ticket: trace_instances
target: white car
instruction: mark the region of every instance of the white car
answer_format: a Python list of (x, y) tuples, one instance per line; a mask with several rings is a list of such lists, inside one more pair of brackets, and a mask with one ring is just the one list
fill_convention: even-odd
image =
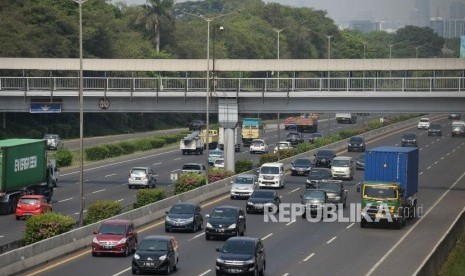
[(428, 129), (430, 125), (430, 119), (425, 117), (426, 118), (420, 118), (420, 121), (418, 123), (418, 129)]
[(214, 165), (215, 168), (219, 168), (223, 169), (224, 167), (224, 158), (217, 158), (219, 159), (215, 160)]
[(147, 167), (133, 167), (130, 171), (129, 173), (128, 184), (129, 189), (137, 187), (151, 188), (149, 187), (155, 188), (156, 184), (156, 180), (155, 175), (152, 169)]
[(268, 153), (268, 146), (264, 139), (253, 139), (250, 145), (250, 153), (258, 153), (256, 152), (264, 153)]
[(258, 183), (257, 176), (253, 174), (243, 174), (245, 175), (240, 175), (236, 177), (233, 181), (231, 181), (232, 187), (231, 185), (230, 195), (231, 199), (240, 198), (245, 197), (243, 198), (248, 198), (257, 188), (258, 190)]
[(264, 163), (258, 170), (259, 175), (258, 176), (258, 184), (259, 188), (284, 188), (285, 182), (285, 176), (284, 163), (273, 162), (271, 163)]
[(280, 151), (281, 150), (292, 149), (292, 144), (290, 142), (284, 141), (279, 141), (281, 142), (277, 143), (274, 149), (274, 153), (276, 153), (278, 150), (278, 146)]

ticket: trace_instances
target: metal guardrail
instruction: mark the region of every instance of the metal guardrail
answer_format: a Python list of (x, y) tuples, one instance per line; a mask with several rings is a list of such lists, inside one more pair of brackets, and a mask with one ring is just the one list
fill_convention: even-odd
[[(230, 91), (239, 92), (280, 92), (339, 91), (382, 91), (418, 92), (465, 91), (465, 77), (408, 77), (400, 78), (370, 77), (368, 78), (220, 78), (210, 79), (210, 91), (226, 92)], [(166, 77), (150, 78), (132, 77), (126, 78), (104, 77), (83, 77), (83, 91), (109, 91), (116, 92), (120, 91), (143, 92), (155, 91), (160, 92), (166, 91), (175, 92), (194, 92), (205, 91), (207, 86), (206, 78), (186, 78)], [(76, 91), (79, 87), (79, 77), (0, 77), (0, 97), (3, 91)]]

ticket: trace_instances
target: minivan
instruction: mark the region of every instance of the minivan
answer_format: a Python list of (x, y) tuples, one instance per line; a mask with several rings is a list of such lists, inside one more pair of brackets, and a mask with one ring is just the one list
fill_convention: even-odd
[(334, 158), (331, 164), (331, 172), (333, 179), (346, 179), (353, 180), (355, 169), (355, 162), (353, 157), (347, 156), (339, 156)]
[(285, 178), (284, 163), (273, 162), (271, 163), (264, 163), (257, 172), (259, 173), (258, 180), (259, 188), (284, 188)]

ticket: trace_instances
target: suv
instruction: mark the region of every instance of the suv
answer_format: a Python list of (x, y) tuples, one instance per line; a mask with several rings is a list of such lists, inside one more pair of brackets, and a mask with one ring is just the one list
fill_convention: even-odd
[(187, 163), (189, 164), (184, 164), (181, 170), (181, 174), (194, 173), (204, 175), (206, 175), (206, 169), (205, 165), (197, 163)]
[(416, 134), (411, 132), (408, 132), (403, 134), (402, 139), (401, 146), (404, 147), (418, 147), (417, 135)]
[(305, 176), (309, 174), (309, 173), (312, 168), (312, 163), (310, 159), (308, 158), (299, 158), (292, 162), (291, 173), (291, 175), (301, 175)]
[(253, 139), (250, 145), (250, 153), (254, 153), (259, 152), (264, 153), (268, 153), (268, 146), (265, 141), (266, 140), (260, 139)]
[(189, 230), (192, 232), (199, 230), (201, 230), (203, 223), (203, 217), (201, 213), (201, 208), (199, 204), (193, 203), (177, 203), (172, 206), (170, 210), (166, 212), (167, 216), (165, 218), (165, 232), (168, 232), (176, 230)]
[[(277, 213), (279, 210), (279, 206), (281, 202), (281, 198), (276, 191), (268, 190), (255, 190), (249, 198), (246, 204), (246, 213), (264, 213), (265, 208), (267, 207), (269, 212)], [(274, 211), (272, 206), (275, 207)]]
[(232, 187), (231, 185), (230, 195), (231, 199), (234, 199), (240, 197), (250, 197), (250, 196), (257, 188), (258, 181), (257, 180), (257, 176), (252, 174), (245, 174), (237, 176), (233, 181), (231, 181)]
[(316, 188), (318, 187), (318, 183), (322, 181), (323, 180), (330, 180), (332, 179), (332, 175), (330, 170), (326, 168), (314, 168), (312, 169), (311, 169), (308, 175), (306, 182), (306, 188)]
[(331, 172), (332, 176), (334, 179), (339, 178), (353, 180), (354, 175), (355, 171), (355, 162), (353, 157), (349, 156), (338, 156), (333, 159), (331, 165)]
[(286, 141), (281, 141), (275, 144), (277, 145), (274, 148), (274, 152), (275, 154), (278, 150), (279, 147), (279, 150), (285, 150), (292, 149), (292, 144), (290, 142)]
[(263, 243), (261, 239), (252, 237), (231, 237), (224, 243), (222, 248), (217, 248), (216, 250), (219, 254), (216, 260), (216, 275), (221, 275), (224, 273), (229, 273), (253, 275), (263, 275), (266, 268), (266, 257)]
[(325, 190), (328, 198), (328, 202), (330, 203), (337, 204), (342, 204), (343, 208), (347, 207), (346, 206), (346, 203), (348, 191), (345, 189), (341, 180), (324, 180), (319, 183), (318, 184), (318, 189), (320, 189)]
[(322, 149), (323, 150), (318, 150), (316, 154), (314, 154), (314, 158), (313, 162), (315, 167), (325, 167), (329, 168), (331, 167), (331, 163), (334, 157), (336, 157), (336, 154), (334, 150)]
[(264, 163), (257, 172), (259, 172), (258, 179), (258, 183), (259, 187), (267, 187), (284, 188), (285, 182), (285, 177), (284, 164), (282, 163), (272, 162), (274, 163)]
[(142, 187), (151, 188), (149, 187), (155, 188), (156, 184), (156, 181), (154, 173), (152, 169), (147, 167), (133, 167), (130, 171), (129, 173), (128, 184), (129, 189), (136, 187)]
[(301, 217), (305, 218), (308, 212), (311, 216), (319, 214), (322, 219), (323, 208), (324, 209), (325, 208), (328, 201), (328, 197), (326, 193), (326, 191), (319, 189), (306, 189), (303, 195), (301, 195), (302, 200), (301, 202), (304, 207), (304, 212)]
[(115, 254), (121, 254), (127, 257), (131, 253), (135, 252), (138, 242), (138, 238), (137, 233), (134, 226), (132, 222), (128, 220), (118, 219), (113, 220), (108, 220), (103, 222), (100, 226), (98, 231), (94, 232), (94, 237), (92, 241), (92, 256), (96, 256), (100, 254), (106, 253)]
[(191, 122), (190, 120), (188, 127), (189, 127), (189, 131), (198, 130), (200, 130), (206, 127), (206, 124), (201, 120), (192, 120)]
[(418, 123), (418, 129), (428, 129), (430, 125), (430, 119), (425, 117), (426, 118), (420, 118), (420, 121)]
[(355, 137), (351, 137), (348, 142), (348, 152), (355, 151), (359, 151), (364, 152), (366, 149), (364, 138), (360, 136), (353, 136)]
[(58, 134), (45, 134), (43, 138), (43, 139), (47, 141), (47, 149), (52, 149), (57, 150), (62, 147), (63, 147), (63, 142)]
[(212, 237), (226, 237), (237, 236), (239, 235), (244, 236), (246, 229), (246, 219), (244, 211), (241, 207), (225, 205), (216, 207), (212, 210), (211, 214), (208, 214), (204, 217), (209, 218), (205, 228), (205, 237), (207, 241)]
[(300, 143), (302, 143), (304, 142), (304, 138), (302, 134), (303, 133), (296, 132), (292, 132), (288, 134), (286, 138), (286, 141), (291, 143), (294, 146)]
[(133, 257), (131, 266), (132, 274), (138, 274), (148, 272), (152, 273), (155, 272), (163, 272), (166, 274), (171, 274), (171, 272), (177, 270), (177, 266), (179, 259), (179, 250), (177, 241), (174, 236), (154, 235), (144, 237), (141, 241)]
[(431, 123), (428, 129), (428, 136), (436, 135), (441, 136), (442, 136), (442, 128), (441, 124), (435, 123)]

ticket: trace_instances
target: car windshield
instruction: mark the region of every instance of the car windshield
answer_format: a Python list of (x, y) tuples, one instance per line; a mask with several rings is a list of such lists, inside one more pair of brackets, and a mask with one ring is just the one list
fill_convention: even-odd
[(254, 243), (249, 241), (235, 240), (230, 240), (232, 241), (227, 241), (224, 245), (222, 249), (222, 253), (241, 254), (248, 254), (252, 255), (254, 252)]
[(192, 205), (182, 204), (178, 204), (180, 205), (176, 205), (172, 206), (171, 210), (170, 211), (171, 214), (190, 214), (194, 212), (194, 206)]
[(347, 160), (334, 160), (333, 158), (333, 161), (331, 165), (331, 166), (336, 167), (349, 167), (350, 162)]
[(31, 205), (35, 205), (39, 203), (39, 200), (35, 198), (21, 198), (19, 201), (19, 203), (24, 204)]
[(126, 231), (126, 226), (121, 224), (102, 224), (100, 228), (98, 233), (100, 234), (111, 235), (124, 235)]
[(131, 174), (140, 175), (144, 175), (146, 174), (146, 170), (144, 169), (132, 169), (131, 172)]
[(253, 141), (252, 144), (254, 146), (262, 146), (264, 143), (260, 141)]
[(414, 139), (416, 138), (416, 134), (412, 133), (406, 133), (405, 135), (404, 133), (404, 138), (407, 139)]
[(321, 184), (320, 182), (319, 188), (324, 190), (328, 192), (337, 192), (341, 190), (340, 184), (336, 183), (328, 183), (322, 182)]
[(280, 143), (276, 146), (280, 146), (278, 147), (282, 149), (283, 148), (289, 148), (289, 144), (287, 143)]
[(352, 137), (350, 140), (351, 143), (361, 143), (363, 142), (363, 138), (361, 137)]
[(295, 159), (294, 165), (297, 166), (311, 166), (311, 162), (310, 159), (297, 159), (296, 161)]
[(368, 197), (381, 198), (397, 198), (397, 191), (393, 189), (387, 188), (380, 188), (369, 186), (367, 186), (365, 187), (364, 196)]
[(264, 174), (279, 174), (279, 167), (274, 167), (262, 166), (260, 170), (261, 173)]
[(310, 136), (314, 138), (316, 138), (324, 136), (320, 133), (314, 133)]
[(334, 152), (333, 151), (325, 150), (321, 150), (317, 152), (317, 156), (320, 157), (332, 157), (334, 156)]
[(181, 168), (184, 170), (200, 170), (200, 169), (199, 165), (185, 165)]
[(316, 191), (306, 190), (303, 196), (304, 199), (311, 199), (324, 200), (325, 196), (324, 192), (320, 191)]
[(308, 177), (310, 178), (321, 177), (325, 177), (329, 175), (329, 172), (325, 170), (313, 169), (311, 170), (310, 171)]
[(211, 150), (209, 153), (210, 156), (224, 156), (224, 152), (220, 150)]
[(224, 164), (224, 159), (219, 159), (215, 161), (215, 164), (219, 165)]
[(138, 249), (140, 250), (147, 251), (167, 251), (168, 243), (168, 241), (166, 240), (160, 240), (148, 239), (146, 240), (142, 240), (139, 245)]
[(429, 119), (420, 119), (420, 122), (424, 123), (428, 123), (429, 121)]
[(234, 181), (235, 184), (254, 184), (254, 179), (255, 178), (251, 177), (238, 176)]
[(222, 208), (213, 210), (211, 217), (212, 218), (222, 218), (235, 219), (236, 217), (237, 211), (233, 209)]
[(430, 127), (430, 129), (441, 129), (441, 125), (437, 124), (431, 124)]
[(273, 198), (273, 192), (269, 191), (264, 191), (258, 190), (260, 191), (255, 191), (251, 196), (251, 198)]
[(295, 133), (289, 133), (287, 136), (287, 138), (299, 138), (299, 134)]
[(44, 135), (44, 139), (58, 139), (58, 135), (49, 134), (45, 134), (47, 135)]

